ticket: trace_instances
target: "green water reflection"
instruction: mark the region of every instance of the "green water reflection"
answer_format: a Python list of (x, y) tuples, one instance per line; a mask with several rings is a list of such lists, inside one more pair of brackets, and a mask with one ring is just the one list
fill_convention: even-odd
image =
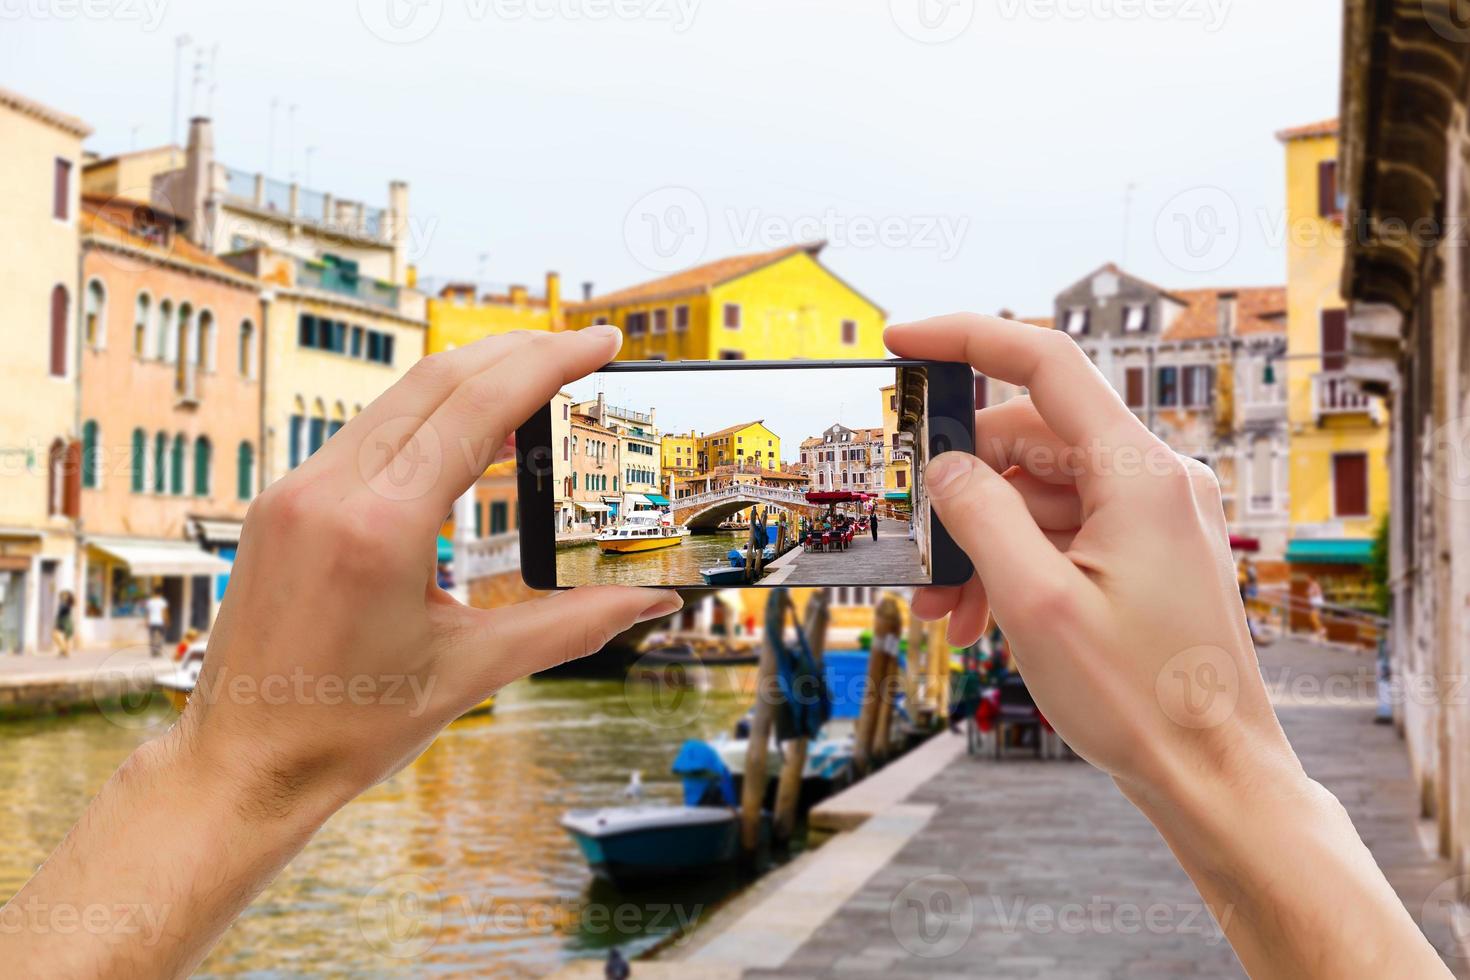
[(604, 556), (594, 544), (562, 550), (557, 553), (557, 580), (559, 585), (606, 584), (657, 586), (699, 586), (704, 583), (699, 572), (705, 568), (727, 565), (727, 553), (733, 548), (744, 547), (748, 539), (748, 532), (692, 534), (678, 545), (647, 552)]
[[(592, 882), (584, 861), (556, 821), (567, 808), (621, 803), (630, 770), (642, 769), (648, 798), (676, 801), (680, 791), (667, 769), (679, 744), (687, 737), (709, 737), (728, 729), (748, 704), (748, 668), (725, 668), (692, 710), (670, 711), (647, 690), (611, 681), (523, 681), (502, 692), (494, 715), (454, 724), (415, 764), (343, 809), (231, 929), (203, 965), (200, 975), (282, 976), (303, 973), (395, 977), (469, 973), (500, 976), (543, 976), (567, 960), (617, 945), (631, 953), (662, 939), (679, 919), (697, 918), (730, 891), (731, 881), (708, 881), (626, 895)], [(160, 731), (130, 731), (94, 714), (62, 719), (10, 724), (0, 729), (0, 785), (6, 788), (6, 805), (0, 812), (0, 895), (9, 897), (60, 840), (90, 798), (135, 745)]]

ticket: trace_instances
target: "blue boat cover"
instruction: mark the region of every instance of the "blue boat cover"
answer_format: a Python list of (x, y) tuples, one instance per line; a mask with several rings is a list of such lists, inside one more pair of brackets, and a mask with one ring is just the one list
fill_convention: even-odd
[(815, 738), (832, 714), (832, 700), (824, 672), (818, 667), (800, 623), (796, 622), (796, 644), (794, 648), (786, 646), (783, 633), (786, 588), (779, 587), (773, 590), (768, 602), (765, 620), (768, 642), (776, 654), (778, 683), (786, 711), (777, 713), (776, 724), (778, 740), (800, 737)]
[(712, 787), (718, 786), (719, 794), (726, 806), (735, 806), (737, 802), (731, 773), (715, 749), (703, 741), (692, 739), (683, 744), (672, 766), (673, 774), (682, 777), (685, 806), (700, 806)]

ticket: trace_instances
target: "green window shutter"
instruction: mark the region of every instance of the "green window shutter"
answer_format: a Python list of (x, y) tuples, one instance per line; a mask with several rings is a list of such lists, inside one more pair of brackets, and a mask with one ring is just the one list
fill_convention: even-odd
[(83, 427), (83, 439), (81, 469), (81, 478), (82, 486), (86, 488), (96, 488), (98, 484), (98, 470), (97, 463), (99, 431), (99, 424), (94, 420), (88, 420)]
[(155, 493), (164, 493), (165, 487), (167, 444), (166, 437), (162, 432), (156, 434), (154, 446), (153, 489)]
[(170, 463), (170, 491), (174, 496), (182, 495), (184, 491), (184, 469), (185, 441), (183, 435), (177, 435), (173, 442)]
[(476, 538), (483, 537), (483, 509), (477, 500), (474, 505), (474, 530)]
[(194, 444), (194, 481), (193, 494), (198, 497), (205, 497), (209, 495), (210, 489), (211, 463), (212, 455), (210, 441), (205, 437), (198, 437)]
[(239, 445), (237, 456), (237, 498), (243, 502), (252, 499), (254, 482), (253, 467), (253, 448), (249, 442), (242, 441)]
[(145, 470), (147, 455), (146, 433), (140, 428), (133, 430), (131, 449), (131, 489), (133, 493), (143, 493), (145, 489)]

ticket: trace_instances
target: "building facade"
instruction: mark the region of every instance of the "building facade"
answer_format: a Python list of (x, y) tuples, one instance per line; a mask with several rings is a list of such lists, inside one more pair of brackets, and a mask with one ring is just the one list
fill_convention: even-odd
[(483, 338), (515, 331), (555, 331), (565, 329), (565, 315), (561, 300), (560, 277), (556, 272), (547, 272), (544, 294), (534, 297), (524, 285), (512, 285), (500, 293), (468, 281), (444, 284), (427, 302), (427, 350), (431, 353), (458, 348)]
[(570, 498), (577, 513), (578, 525), (575, 529), (582, 531), (604, 527), (610, 523), (613, 510), (621, 501), (619, 472), (621, 464), (618, 432), (599, 424), (592, 416), (573, 411), (570, 420)]
[(781, 453), (781, 437), (768, 428), (762, 420), (737, 424), (697, 437), (697, 469), (702, 472), (721, 466), (750, 464), (775, 469), (780, 469)]
[(657, 426), (655, 409), (644, 412), (608, 404), (604, 393), (599, 392), (596, 399), (574, 404), (571, 408), (572, 413), (590, 417), (600, 426), (615, 433), (618, 440), (618, 458), (620, 462), (613, 489), (616, 499), (610, 501), (610, 518), (615, 520), (621, 515), (650, 505), (667, 506), (661, 471), (662, 442)]
[(902, 507), (908, 503), (913, 480), (913, 447), (904, 440), (900, 432), (897, 388), (896, 384), (882, 387), (879, 391), (882, 415), (882, 443), (887, 457), (883, 472), (882, 488), (885, 499), (897, 506)]
[(1372, 606), (1371, 563), (1375, 534), (1391, 503), (1387, 458), (1390, 426), (1384, 400), (1368, 393), (1347, 370), (1347, 303), (1340, 289), (1346, 252), (1342, 207), (1338, 192), (1338, 123), (1333, 119), (1276, 134), (1285, 147), (1287, 240), (1288, 356), (1285, 362), (1291, 435), (1289, 558), (1298, 594), (1306, 577), (1317, 578), (1330, 604), (1360, 608)]
[(568, 306), (567, 321), (572, 329), (605, 322), (620, 326), (626, 339), (619, 360), (851, 358), (887, 358), (882, 340), (885, 312), (818, 261), (825, 243), (820, 242), (716, 261)]
[(808, 479), (810, 488), (817, 491), (847, 491), (880, 494), (884, 492), (886, 460), (890, 450), (881, 427), (851, 428), (835, 423), (819, 435), (805, 439), (801, 443), (798, 462)]
[(564, 534), (570, 531), (577, 518), (571, 492), (571, 408), (574, 400), (569, 392), (562, 391), (552, 398), (551, 410), (553, 497), (556, 533)]
[(0, 359), (0, 388), (12, 410), (0, 414), (0, 633), (0, 652), (49, 650), (59, 593), (77, 590), (75, 523), (80, 511), (80, 434), (77, 411), (78, 237), (81, 143), (91, 130), (81, 121), (5, 89), (0, 91), (0, 178), (7, 190), (0, 203), (6, 233), (0, 241), (0, 332), (5, 353)]
[(83, 201), (80, 371), (81, 389), (82, 639), (90, 644), (117, 645), (146, 643), (143, 602), (159, 587), (170, 605), (169, 639), (176, 640), (186, 628), (208, 631), (225, 586), (246, 510), (258, 490), (262, 398), (260, 284), (187, 240), (179, 219), (145, 202), (87, 196)]

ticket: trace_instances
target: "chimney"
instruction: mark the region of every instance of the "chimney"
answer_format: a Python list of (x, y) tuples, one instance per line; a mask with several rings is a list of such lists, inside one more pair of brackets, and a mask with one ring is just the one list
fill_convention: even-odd
[(185, 160), (181, 201), (171, 202), (174, 206), (182, 205), (181, 215), (186, 220), (189, 239), (207, 251), (212, 251), (213, 216), (210, 212), (211, 200), (211, 183), (214, 161), (212, 121), (204, 116), (191, 119)]
[(512, 306), (522, 306), (526, 305), (528, 298), (528, 292), (526, 286), (519, 284), (511, 284), (509, 287), (509, 300)]
[(546, 272), (545, 289), (549, 323), (551, 331), (559, 331), (564, 329), (565, 325), (562, 317), (559, 273), (552, 271)]
[(593, 295), (593, 283), (589, 281), (584, 281), (582, 284), (582, 296), (583, 302), (587, 302), (591, 300)]
[(596, 409), (598, 424), (606, 426), (606, 403), (605, 392), (599, 391), (597, 397), (597, 407)]
[(416, 265), (410, 263), (406, 269), (405, 284), (411, 289), (416, 289), (418, 282), (418, 273)]
[(392, 257), (390, 265), (390, 277), (393, 284), (406, 285), (408, 273), (407, 250), (409, 235), (409, 186), (406, 181), (395, 180), (390, 182), (386, 227), (379, 233), (388, 239), (392, 246)]

